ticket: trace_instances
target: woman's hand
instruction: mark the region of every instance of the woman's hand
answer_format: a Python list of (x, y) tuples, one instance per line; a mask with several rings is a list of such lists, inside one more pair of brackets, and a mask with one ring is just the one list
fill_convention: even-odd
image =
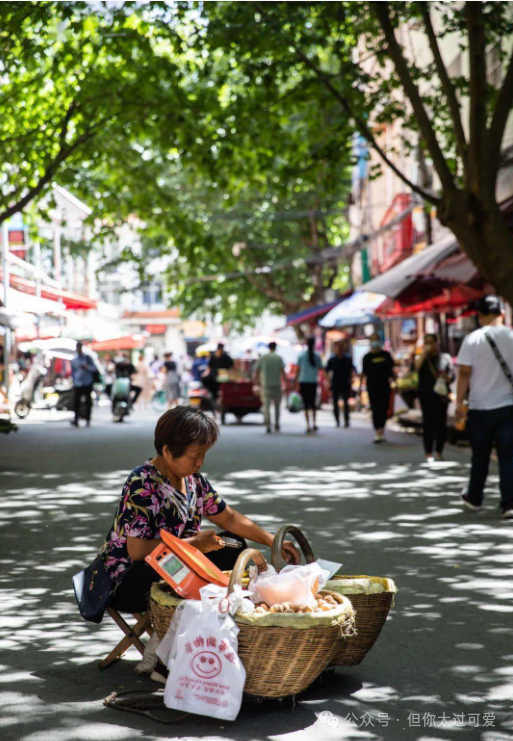
[(196, 535), (186, 540), (203, 553), (206, 553), (218, 550), (225, 547), (224, 541), (217, 535), (215, 530), (202, 530)]
[(284, 541), (282, 547), (282, 556), (285, 561), (289, 564), (299, 564), (301, 559), (301, 553), (292, 542), (288, 541)]

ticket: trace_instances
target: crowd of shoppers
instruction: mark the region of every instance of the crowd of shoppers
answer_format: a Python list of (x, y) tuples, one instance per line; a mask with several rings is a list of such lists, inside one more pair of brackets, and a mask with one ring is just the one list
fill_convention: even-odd
[[(472, 511), (479, 511), (482, 505), (492, 449), (496, 448), (499, 466), (502, 517), (513, 520), (513, 330), (504, 326), (502, 302), (495, 296), (484, 296), (476, 307), (480, 327), (465, 337), (456, 360), (457, 374), (455, 419), (460, 428), (466, 426), (472, 450), (472, 464), (469, 482), (461, 497), (463, 504)], [(417, 379), (416, 393), (421, 411), (424, 450), (427, 461), (441, 460), (447, 437), (447, 418), (456, 374), (450, 354), (442, 352), (438, 336), (428, 332), (410, 366)], [(337, 342), (325, 366), (311, 336), (297, 359), (297, 370), (293, 382), (300, 394), (308, 434), (317, 431), (317, 411), (319, 407), (319, 378), (326, 373), (330, 384), (335, 425), (340, 428), (341, 404), (345, 428), (350, 427), (351, 409), (358, 394), (355, 384), (357, 372), (352, 359), (350, 342), (346, 339)], [(164, 387), (169, 408), (179, 405), (182, 394), (180, 369), (171, 352), (166, 352), (162, 361), (157, 357), (148, 365), (142, 352), (134, 366), (128, 353), (114, 359), (104, 358), (104, 377), (106, 392), (110, 395), (116, 377), (130, 377), (133, 404), (140, 400), (141, 408), (147, 408), (157, 383)], [(370, 349), (363, 357), (360, 378), (360, 399), (365, 384), (377, 443), (383, 443), (387, 419), (393, 413), (393, 389), (396, 378), (396, 363), (390, 352), (384, 348), (379, 333), (370, 336)], [(274, 431), (280, 431), (280, 412), (284, 390), (290, 390), (282, 357), (278, 354), (276, 342), (270, 342), (268, 350), (254, 364), (254, 379), (261, 395), (266, 432), (272, 433), (274, 412)], [(78, 426), (81, 415), (90, 425), (92, 408), (91, 395), (99, 371), (93, 359), (78, 341), (76, 354), (71, 363), (74, 392), (74, 426)], [(210, 391), (215, 403), (220, 389), (219, 372), (234, 367), (234, 361), (220, 342), (213, 354), (200, 353), (191, 365), (189, 377), (204, 384)]]

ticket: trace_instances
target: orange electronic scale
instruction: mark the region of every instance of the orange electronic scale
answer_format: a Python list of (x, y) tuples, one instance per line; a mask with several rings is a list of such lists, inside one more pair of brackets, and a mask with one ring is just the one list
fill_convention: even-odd
[(179, 595), (185, 599), (200, 599), (199, 589), (210, 583), (227, 588), (229, 584), (229, 578), (210, 561), (207, 556), (190, 544), (183, 541), (161, 529), (160, 534), (163, 542), (154, 549), (145, 559)]

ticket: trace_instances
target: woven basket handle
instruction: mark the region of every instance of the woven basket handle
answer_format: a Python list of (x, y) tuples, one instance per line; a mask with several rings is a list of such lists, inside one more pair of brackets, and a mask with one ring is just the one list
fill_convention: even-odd
[(241, 584), (243, 573), (249, 561), (253, 560), (259, 571), (265, 571), (267, 568), (267, 563), (262, 553), (256, 549), (246, 549), (240, 553), (231, 574), (228, 589), (228, 595), (232, 593), (236, 584)]
[(291, 525), (286, 525), (279, 528), (274, 538), (272, 549), (271, 563), (278, 572), (281, 568), (282, 552), (283, 543), (287, 534), (292, 535), (296, 540), (302, 551), (307, 563), (311, 563), (316, 560), (312, 549), (305, 535), (298, 527)]

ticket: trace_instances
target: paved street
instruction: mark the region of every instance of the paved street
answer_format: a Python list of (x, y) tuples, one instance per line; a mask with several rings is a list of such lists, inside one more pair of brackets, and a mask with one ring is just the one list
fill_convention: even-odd
[[(447, 462), (425, 465), (419, 439), (396, 431), (385, 446), (372, 446), (369, 422), (360, 416), (349, 430), (335, 430), (328, 412), (321, 416), (321, 430), (315, 437), (303, 435), (303, 419), (288, 414), (281, 435), (268, 436), (258, 424), (228, 425), (204, 466), (209, 477), (229, 502), (272, 530), (289, 521), (304, 528), (319, 556), (342, 561), (344, 573), (393, 576), (399, 588), (396, 604), (376, 646), (359, 667), (339, 669), (300, 697), (294, 709), (279, 703), (245, 704), (234, 724), (193, 716), (175, 725), (163, 725), (141, 717), (104, 708), (101, 700), (113, 690), (154, 688), (154, 684), (132, 672), (138, 656), (130, 651), (124, 660), (101, 672), (96, 665), (120, 637), (108, 619), (99, 628), (80, 620), (72, 595), (70, 576), (91, 559), (109, 528), (122, 483), (130, 469), (152, 454), (153, 412), (136, 414), (125, 424), (115, 426), (102, 408), (90, 429), (74, 430), (64, 421), (22, 425), (18, 433), (0, 440), (1, 499), (0, 504), (1, 547), (0, 737), (6, 741), (76, 741), (166, 738), (251, 739), (259, 740), (362, 739), (418, 741), (460, 738), (496, 741), (513, 738), (513, 647), (511, 643), (513, 607), (513, 525), (498, 520), (495, 474), (491, 479), (485, 511), (477, 516), (462, 511), (456, 499), (468, 473), (468, 451), (448, 448)], [(468, 727), (468, 714), (479, 714), (479, 728)], [(454, 714), (465, 714), (466, 728), (455, 724)], [(484, 726), (486, 712), (495, 715), (494, 725)], [(425, 712), (436, 716), (435, 727), (430, 727)]]

